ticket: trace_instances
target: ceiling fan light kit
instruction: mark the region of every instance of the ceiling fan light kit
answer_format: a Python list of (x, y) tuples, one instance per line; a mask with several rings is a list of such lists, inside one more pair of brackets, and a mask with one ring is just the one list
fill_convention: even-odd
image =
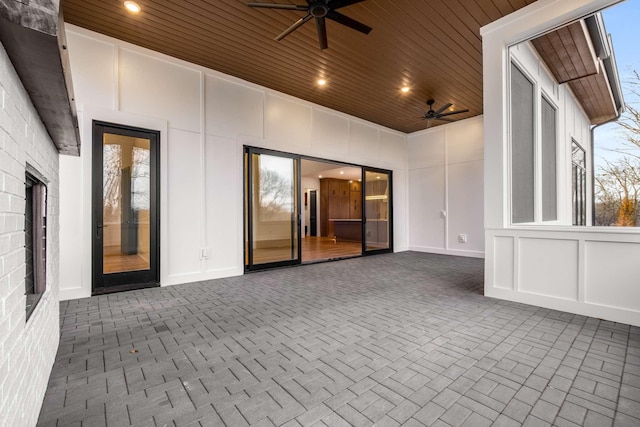
[(280, 41), (307, 22), (313, 19), (315, 20), (320, 49), (324, 49), (328, 48), (328, 41), (326, 27), (326, 18), (368, 35), (372, 28), (360, 22), (346, 16), (336, 10), (361, 2), (365, 0), (307, 0), (307, 5), (285, 4), (280, 4), (252, 2), (246, 3), (250, 7), (257, 8), (280, 9), (307, 12), (306, 15), (301, 18), (275, 38), (276, 41)]

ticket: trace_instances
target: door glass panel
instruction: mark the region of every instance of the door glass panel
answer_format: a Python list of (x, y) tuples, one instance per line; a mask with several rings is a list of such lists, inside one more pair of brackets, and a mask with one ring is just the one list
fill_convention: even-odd
[(297, 260), (298, 255), (297, 192), (297, 163), (295, 159), (275, 156), (265, 154), (253, 153), (251, 165), (252, 171), (251, 193), (253, 210), (252, 221), (253, 237), (252, 246), (252, 265)]
[(148, 139), (105, 133), (103, 139), (103, 240), (103, 274), (145, 270), (150, 270), (150, 214), (151, 180), (150, 147), (152, 141)]
[(366, 222), (365, 226), (366, 244), (366, 250), (389, 249), (389, 175), (385, 173), (372, 171), (366, 171), (365, 176), (365, 200)]

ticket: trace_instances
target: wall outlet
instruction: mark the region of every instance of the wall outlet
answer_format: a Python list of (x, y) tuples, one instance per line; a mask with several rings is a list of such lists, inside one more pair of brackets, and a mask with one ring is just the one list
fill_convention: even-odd
[(467, 243), (467, 235), (465, 234), (459, 234), (458, 237), (458, 242), (461, 243)]

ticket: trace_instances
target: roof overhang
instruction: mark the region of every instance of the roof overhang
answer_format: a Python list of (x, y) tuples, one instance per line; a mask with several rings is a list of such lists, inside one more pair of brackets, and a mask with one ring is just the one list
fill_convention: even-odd
[(0, 40), (47, 131), (60, 154), (80, 155), (80, 141), (68, 55), (66, 48), (64, 25), (58, 1), (42, 0), (33, 0), (26, 2), (15, 0), (1, 0), (0, 5)]
[(624, 103), (611, 38), (607, 35), (601, 13), (597, 13), (586, 18), (533, 39), (532, 44), (559, 84), (567, 83), (590, 120), (591, 125), (597, 125), (619, 118), (624, 109)]

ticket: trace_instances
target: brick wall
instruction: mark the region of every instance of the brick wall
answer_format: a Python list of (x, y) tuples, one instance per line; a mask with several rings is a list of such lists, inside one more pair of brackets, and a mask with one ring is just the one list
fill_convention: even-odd
[[(59, 336), (58, 266), (59, 262), (59, 221), (58, 154), (3, 48), (0, 43), (0, 426), (32, 426), (36, 423), (57, 349)], [(47, 213), (47, 289), (29, 320), (25, 322), (25, 239), (24, 235), (25, 187), (25, 172), (27, 162), (48, 180)]]

